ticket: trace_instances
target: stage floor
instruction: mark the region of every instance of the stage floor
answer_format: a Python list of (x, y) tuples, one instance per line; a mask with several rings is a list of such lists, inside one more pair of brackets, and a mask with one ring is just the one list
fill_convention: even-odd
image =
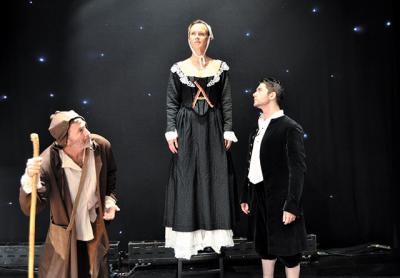
[[(301, 277), (372, 277), (400, 277), (400, 254), (386, 253), (384, 254), (361, 255), (353, 256), (320, 256), (309, 262), (302, 264)], [(226, 261), (224, 276), (226, 278), (263, 277), (259, 260), (251, 260), (239, 261)], [(139, 267), (129, 276), (124, 277), (149, 278), (169, 278), (176, 277), (176, 266), (172, 265), (161, 266), (163, 265)], [(5, 269), (0, 267), (0, 277), (5, 278), (26, 277), (26, 270)], [(275, 277), (284, 277), (284, 269), (282, 265), (278, 263), (276, 269)], [(219, 277), (215, 274), (210, 274), (206, 275), (195, 275), (199, 278), (206, 277)], [(202, 265), (188, 263), (186, 267), (202, 268)], [(110, 277), (122, 277), (115, 274)]]

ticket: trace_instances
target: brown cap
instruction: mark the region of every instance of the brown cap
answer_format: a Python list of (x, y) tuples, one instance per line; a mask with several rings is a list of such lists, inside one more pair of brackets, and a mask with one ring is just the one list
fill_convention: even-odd
[(51, 121), (50, 124), (49, 129), (48, 129), (50, 133), (56, 141), (59, 146), (63, 147), (67, 144), (68, 132), (69, 127), (71, 122), (75, 119), (80, 118), (84, 120), (84, 118), (72, 110), (68, 111), (57, 111), (53, 114), (50, 117)]

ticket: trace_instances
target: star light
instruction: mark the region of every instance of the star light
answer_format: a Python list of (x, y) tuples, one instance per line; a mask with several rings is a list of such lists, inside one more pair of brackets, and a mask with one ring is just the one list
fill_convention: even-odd
[(354, 26), (353, 29), (354, 32), (357, 33), (361, 33), (363, 30), (364, 29), (360, 26)]
[(251, 37), (251, 32), (246, 32), (245, 35), (247, 37)]
[(289, 69), (286, 69), (285, 72), (288, 73), (290, 72)]
[(0, 101), (6, 101), (8, 98), (8, 96), (6, 95), (1, 95), (0, 97)]
[(105, 55), (103, 52), (99, 54), (100, 57), (104, 57)]
[(251, 93), (252, 90), (248, 88), (246, 88), (245, 90), (244, 88), (244, 93), (247, 94)]
[(91, 102), (87, 99), (83, 99), (82, 102), (83, 105), (87, 105)]
[(315, 6), (312, 10), (312, 13), (316, 14), (319, 13), (319, 9), (316, 7)]
[(50, 98), (54, 98), (55, 94), (51, 92), (50, 91), (49, 96)]
[(44, 63), (46, 62), (46, 57), (42, 56), (39, 56), (37, 60), (39, 61), (37, 62)]
[(304, 139), (308, 139), (309, 137), (307, 133), (304, 133), (303, 137)]
[(147, 93), (147, 97), (148, 95), (149, 97), (153, 95), (151, 93)]
[(391, 21), (386, 21), (385, 24), (386, 27), (390, 27), (392, 25)]
[(140, 27), (139, 25), (139, 30), (143, 30), (144, 28), (145, 27), (141, 25)]

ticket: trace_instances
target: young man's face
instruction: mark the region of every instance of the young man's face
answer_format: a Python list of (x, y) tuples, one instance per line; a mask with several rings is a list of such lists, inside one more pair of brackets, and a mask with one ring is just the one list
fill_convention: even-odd
[(81, 119), (77, 119), (76, 121), (72, 122), (69, 128), (68, 133), (68, 138), (67, 147), (74, 148), (79, 150), (84, 149), (89, 146), (90, 142), (90, 136), (89, 138), (90, 133), (86, 126), (86, 122)]
[(253, 94), (254, 103), (254, 107), (260, 108), (269, 104), (275, 97), (275, 93), (269, 91), (265, 83), (263, 82), (261, 82), (254, 93)]

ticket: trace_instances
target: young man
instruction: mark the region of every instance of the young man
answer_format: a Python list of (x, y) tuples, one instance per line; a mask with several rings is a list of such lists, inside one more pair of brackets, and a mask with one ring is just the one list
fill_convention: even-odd
[(37, 212), (41, 211), (49, 204), (51, 220), (43, 252), (39, 265), (39, 277), (57, 278), (108, 277), (107, 253), (109, 246), (107, 232), (104, 225), (104, 220), (112, 220), (119, 209), (116, 204), (115, 188), (116, 184), (116, 167), (110, 143), (104, 138), (89, 132), (85, 120), (73, 110), (57, 112), (52, 115), (49, 130), (56, 141), (43, 152), (40, 157), (28, 159), (25, 172), (21, 179), (21, 184), (19, 200), (22, 211), (29, 216), (30, 210), (32, 186), (31, 182), (34, 175), (39, 175), (37, 186), (38, 195), (37, 202)]
[[(301, 197), (303, 188), (304, 176), (306, 169), (302, 127), (284, 114), (280, 107), (283, 96), (283, 88), (278, 80), (271, 78), (264, 78), (259, 84), (254, 95), (254, 106), (263, 112), (258, 121), (258, 128), (250, 137), (248, 170), (242, 196), (241, 205), (242, 211), (246, 214), (250, 214), (250, 207), (255, 222), (254, 233), (255, 249), (262, 259), (263, 278), (273, 277), (275, 261), (279, 259), (285, 265), (286, 277), (299, 277), (300, 269), (301, 252), (305, 249), (306, 235), (301, 203)], [(253, 197), (250, 205), (248, 199), (249, 195)]]

